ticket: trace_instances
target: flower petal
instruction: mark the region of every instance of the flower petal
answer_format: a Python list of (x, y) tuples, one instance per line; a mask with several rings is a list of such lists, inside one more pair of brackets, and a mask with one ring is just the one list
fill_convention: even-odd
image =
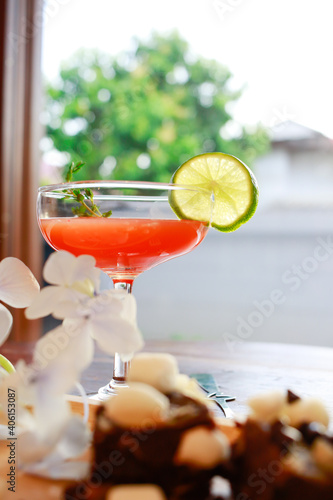
[(136, 321), (137, 308), (135, 296), (132, 294), (130, 294), (124, 290), (118, 289), (112, 289), (101, 292), (95, 299), (98, 303), (102, 303), (104, 301), (109, 309), (113, 308), (113, 314), (119, 311), (122, 317), (126, 318), (131, 321)]
[(62, 437), (57, 446), (57, 450), (62, 459), (67, 459), (76, 457), (83, 453), (89, 444), (91, 439), (91, 433), (81, 417), (74, 415), (68, 420), (65, 428), (63, 432)]
[[(63, 324), (46, 334), (37, 342), (34, 354), (34, 363), (38, 365), (41, 369), (48, 367), (49, 373), (53, 368), (54, 372), (53, 386), (50, 390), (57, 393), (64, 393), (70, 390), (79, 379), (82, 371), (92, 362), (94, 350), (94, 345), (89, 333), (85, 327), (85, 323), (81, 321), (66, 319)], [(59, 367), (61, 367), (61, 377), (59, 374)]]
[(52, 432), (50, 434), (49, 439), (45, 439), (41, 440), (35, 430), (28, 430), (19, 434), (19, 444), (20, 448), (19, 459), (19, 466), (21, 467), (25, 465), (40, 461), (52, 451), (55, 445), (55, 439)]
[[(0, 385), (3, 378), (8, 376), (9, 374), (10, 373), (1, 366), (0, 367)], [(0, 414), (1, 416), (1, 412)]]
[(99, 292), (100, 282), (100, 276), (101, 270), (95, 267), (96, 263), (95, 258), (89, 255), (81, 255), (76, 258), (76, 264), (72, 274), (72, 279), (71, 283), (78, 281), (82, 281), (85, 279), (90, 279), (94, 284), (95, 290)]
[[(59, 395), (53, 393), (51, 389), (53, 388), (42, 382), (36, 384), (36, 402), (34, 406), (34, 416), (36, 431), (41, 439), (47, 441), (50, 439), (50, 434), (56, 440), (62, 439), (61, 438), (66, 422), (71, 415), (69, 405), (63, 394)], [(59, 379), (59, 367), (58, 365), (57, 375)]]
[(85, 313), (89, 313), (89, 310), (81, 304), (77, 302), (69, 301), (61, 301), (54, 305), (53, 316), (58, 319), (71, 318), (82, 317)]
[(81, 294), (72, 289), (61, 286), (47, 286), (42, 289), (33, 302), (25, 311), (25, 316), (29, 319), (33, 319), (43, 317), (53, 313), (54, 311), (59, 309), (58, 304), (69, 302), (76, 302)]
[[(85, 306), (90, 309), (90, 315), (97, 314), (95, 315), (103, 314), (107, 313), (112, 316), (118, 316), (122, 315), (124, 308), (122, 301), (117, 294), (113, 294), (114, 290), (108, 290), (102, 292), (98, 295), (85, 301)], [(120, 291), (121, 294), (130, 295), (126, 292)]]
[(126, 297), (122, 297), (122, 301), (123, 309), (122, 316), (127, 319), (132, 321), (136, 321), (137, 313), (137, 307), (135, 297), (131, 294), (126, 293)]
[(8, 401), (8, 388), (12, 388), (16, 389), (20, 388), (20, 400), (25, 403), (29, 404), (34, 403), (34, 391), (31, 391), (31, 386), (28, 379), (29, 373), (29, 368), (24, 360), (19, 360), (15, 367), (16, 371), (10, 374), (6, 378), (1, 379), (0, 388), (0, 407), (2, 406), (5, 408)]
[(9, 431), (10, 433), (10, 428), (9, 430), (8, 425), (0, 424), (0, 441), (9, 439), (10, 438)]
[(113, 354), (116, 352), (124, 354), (129, 354), (139, 350), (143, 347), (144, 343), (141, 333), (137, 327), (136, 324), (120, 317), (104, 316), (100, 315), (95, 317), (93, 321), (91, 321), (92, 334), (100, 348), (109, 354)]
[(47, 316), (53, 312), (54, 305), (63, 298), (64, 291), (62, 287), (52, 286), (45, 286), (40, 292), (32, 303), (25, 311), (25, 316), (29, 319), (34, 319)]
[(45, 281), (53, 285), (64, 285), (68, 283), (68, 278), (71, 273), (73, 268), (75, 265), (75, 256), (68, 252), (64, 251), (58, 251), (51, 254), (47, 260), (44, 266), (43, 271), (43, 276)]
[(29, 306), (38, 292), (39, 290), (39, 284), (27, 266), (23, 262), (16, 258), (12, 257), (4, 258), (0, 263), (0, 299), (9, 305), (14, 307), (21, 308)]
[(125, 317), (129, 319), (134, 320), (136, 319), (137, 309), (136, 300), (134, 295), (127, 292), (123, 290), (117, 289), (113, 289), (109, 291), (110, 295), (117, 299), (122, 304), (123, 310), (123, 317)]
[(13, 318), (11, 314), (8, 309), (1, 304), (0, 305), (0, 346), (4, 343), (8, 336), (10, 332), (12, 326), (13, 320)]
[(49, 283), (55, 285), (70, 286), (76, 282), (88, 279), (92, 281), (96, 290), (99, 290), (100, 278), (100, 270), (95, 267), (96, 262), (93, 256), (87, 255), (83, 255), (76, 257), (68, 252), (64, 251), (53, 252), (45, 264), (43, 272), (44, 279)]
[(136, 303), (134, 297), (123, 291), (109, 290), (102, 293), (96, 297), (85, 301), (85, 306), (88, 312), (86, 322), (86, 324), (90, 326), (92, 335), (103, 350), (111, 354), (118, 352), (125, 354), (131, 353), (141, 348), (143, 344), (142, 338), (136, 322)]

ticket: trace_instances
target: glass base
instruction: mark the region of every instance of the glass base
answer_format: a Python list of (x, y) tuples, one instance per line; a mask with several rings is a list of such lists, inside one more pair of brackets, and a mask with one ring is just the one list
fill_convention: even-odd
[(119, 381), (112, 379), (109, 383), (99, 389), (97, 394), (95, 394), (88, 397), (92, 399), (100, 401), (104, 401), (116, 395), (117, 391), (120, 389), (128, 386), (125, 380), (119, 380)]

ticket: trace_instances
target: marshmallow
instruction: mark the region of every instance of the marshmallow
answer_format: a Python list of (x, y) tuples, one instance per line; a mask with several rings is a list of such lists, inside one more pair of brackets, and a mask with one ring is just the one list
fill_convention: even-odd
[(307, 423), (316, 422), (321, 424), (327, 429), (329, 422), (329, 417), (328, 413), (326, 409), (321, 401), (314, 398), (307, 398), (305, 399), (300, 399), (286, 406), (284, 410), (285, 415), (289, 418), (289, 426), (297, 427), (303, 423)]
[(164, 393), (167, 393), (175, 390), (178, 372), (178, 368), (176, 359), (172, 355), (164, 353), (139, 353), (132, 359), (129, 374), (127, 378), (128, 382), (140, 382), (148, 384), (154, 387), (158, 390)]
[(155, 485), (147, 484), (134, 484), (130, 485), (125, 485), (115, 486), (109, 489), (106, 496), (106, 500), (166, 500), (166, 497), (163, 492), (162, 489)]
[(314, 460), (318, 467), (329, 472), (333, 472), (333, 445), (326, 440), (322, 438), (317, 438), (314, 442), (312, 448), (312, 455)]
[(286, 403), (286, 395), (279, 391), (273, 391), (271, 392), (265, 393), (257, 395), (249, 399), (248, 404), (253, 412), (253, 417), (260, 421), (269, 423), (279, 418), (280, 414), (284, 407)]
[(109, 398), (105, 403), (105, 407), (106, 415), (115, 423), (123, 427), (141, 427), (152, 422), (156, 424), (164, 420), (170, 405), (168, 398), (154, 388), (148, 385), (140, 383), (133, 383), (128, 387), (122, 388), (117, 395)]
[(207, 469), (212, 468), (230, 456), (230, 446), (227, 438), (223, 433), (218, 430), (212, 430), (203, 426), (199, 426), (185, 432), (182, 437), (175, 456), (175, 463), (179, 465), (183, 464), (200, 468)]

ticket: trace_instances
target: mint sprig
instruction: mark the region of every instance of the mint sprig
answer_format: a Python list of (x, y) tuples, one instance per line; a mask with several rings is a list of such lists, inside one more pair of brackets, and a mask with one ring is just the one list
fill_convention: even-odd
[[(77, 207), (73, 207), (72, 210), (73, 214), (78, 216), (93, 217), (102, 217), (107, 218), (111, 216), (112, 212), (111, 210), (105, 212), (101, 212), (98, 206), (94, 201), (94, 195), (91, 189), (87, 188), (81, 189), (76, 188), (74, 189), (64, 189), (62, 192), (66, 194), (65, 199), (69, 199), (77, 201), (80, 205)], [(66, 182), (72, 182), (74, 174), (76, 174), (85, 164), (84, 162), (80, 161), (75, 164), (74, 161), (70, 164), (65, 177)]]

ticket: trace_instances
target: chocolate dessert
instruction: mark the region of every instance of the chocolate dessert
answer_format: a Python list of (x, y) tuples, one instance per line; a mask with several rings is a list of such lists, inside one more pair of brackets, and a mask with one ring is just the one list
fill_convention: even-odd
[(233, 450), (232, 457), (232, 464), (233, 474), (230, 479), (234, 498), (240, 500), (333, 500), (333, 438), (327, 434), (328, 416), (326, 410), (320, 402), (313, 399), (302, 399), (290, 392), (286, 395), (279, 393), (273, 393), (254, 398), (249, 402), (252, 412), (245, 422), (238, 424), (240, 431), (240, 436)]
[(112, 500), (123, 499), (129, 500), (142, 498), (146, 500), (211, 500), (216, 499), (223, 500), (221, 496), (213, 496), (210, 492), (210, 485), (212, 478), (227, 469), (227, 462), (230, 456), (230, 446), (227, 438), (218, 428), (210, 410), (204, 401), (200, 392), (193, 381), (179, 374), (174, 358), (168, 355), (155, 354), (151, 355), (142, 354), (133, 359), (128, 387), (120, 390), (117, 396), (111, 398), (97, 411), (93, 443), (94, 456), (90, 479), (68, 489), (65, 498), (69, 500)]
[[(320, 401), (309, 398), (301, 398), (293, 393), (274, 392), (253, 397), (249, 401), (250, 414), (245, 418), (236, 420), (238, 436), (232, 445), (217, 424), (206, 401), (195, 382), (184, 375), (179, 374), (175, 359), (168, 355), (142, 353), (134, 358), (128, 379), (129, 385), (101, 406), (97, 412), (93, 443), (94, 452), (90, 478), (67, 489), (65, 500), (333, 500), (333, 439), (327, 432), (329, 421), (328, 413)], [(223, 487), (215, 486), (219, 479)]]

